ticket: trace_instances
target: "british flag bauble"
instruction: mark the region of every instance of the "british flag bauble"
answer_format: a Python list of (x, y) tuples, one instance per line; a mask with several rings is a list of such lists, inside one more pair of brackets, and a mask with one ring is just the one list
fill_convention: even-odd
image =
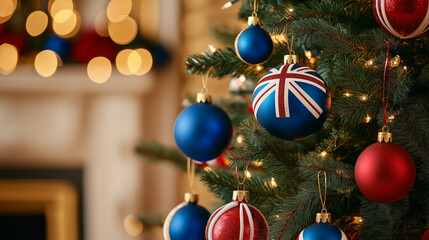
[(405, 39), (418, 37), (426, 32), (429, 27), (429, 0), (373, 0), (373, 6), (374, 16), (381, 27), (390, 34), (396, 37)]
[(206, 240), (268, 240), (268, 225), (263, 215), (253, 206), (246, 204), (245, 195), (248, 199), (248, 191), (234, 191), (234, 201), (217, 209), (211, 216), (207, 223), (206, 230)]
[(254, 91), (252, 105), (255, 117), (262, 126), (271, 134), (282, 139), (289, 140), (299, 140), (307, 137), (319, 130), (325, 121), (330, 107), (330, 96), (328, 92), (327, 86), (322, 77), (314, 70), (308, 67), (295, 64), (287, 64), (272, 69), (259, 80)]
[(312, 225), (303, 230), (298, 237), (297, 240), (347, 240), (347, 238), (344, 232), (340, 229), (335, 226), (328, 223), (316, 223)]

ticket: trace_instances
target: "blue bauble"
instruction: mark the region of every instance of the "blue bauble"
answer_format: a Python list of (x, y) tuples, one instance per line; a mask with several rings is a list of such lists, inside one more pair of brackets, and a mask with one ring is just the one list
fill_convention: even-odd
[(252, 105), (256, 119), (271, 134), (279, 138), (287, 140), (297, 140), (305, 138), (309, 136), (320, 129), (325, 121), (330, 107), (330, 96), (326, 84), (320, 75), (315, 71), (308, 67), (295, 64), (288, 64), (272, 69), (264, 75), (257, 84), (253, 94), (253, 98)]
[(336, 227), (328, 223), (315, 223), (302, 231), (297, 239), (298, 240), (347, 240), (347, 238), (343, 231)]
[(271, 57), (273, 50), (273, 43), (271, 38), (269, 34), (257, 24), (255, 25), (251, 24), (248, 28), (242, 31), (237, 37), (235, 41), (235, 48), (237, 56), (243, 61), (249, 64), (260, 64), (265, 62)]
[(176, 143), (180, 150), (187, 156), (192, 159), (203, 162), (214, 159), (215, 158), (222, 154), (222, 153), (228, 145), (232, 136), (232, 125), (228, 116), (225, 111), (218, 107), (209, 103), (194, 103), (182, 111), (176, 119), (174, 130), (174, 135)]
[(44, 44), (44, 49), (48, 49), (53, 51), (57, 53), (60, 58), (64, 60), (65, 59), (68, 57), (70, 50), (70, 43), (66, 40), (58, 36), (53, 34), (54, 35), (50, 35), (46, 40)]
[(210, 213), (204, 208), (200, 206), (193, 202), (188, 203), (184, 202), (172, 210), (167, 217), (164, 226), (164, 240), (205, 240), (205, 230), (207, 222), (210, 217)]

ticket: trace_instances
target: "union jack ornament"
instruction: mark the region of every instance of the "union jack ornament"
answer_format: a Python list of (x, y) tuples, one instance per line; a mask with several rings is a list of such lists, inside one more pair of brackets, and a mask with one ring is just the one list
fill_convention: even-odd
[(252, 105), (256, 119), (265, 129), (273, 135), (286, 140), (295, 140), (304, 138), (309, 136), (318, 130), (323, 124), (330, 106), (330, 98), (326, 84), (321, 76), (314, 70), (308, 67), (295, 64), (287, 64), (272, 69), (263, 76), (258, 82), (254, 91)]

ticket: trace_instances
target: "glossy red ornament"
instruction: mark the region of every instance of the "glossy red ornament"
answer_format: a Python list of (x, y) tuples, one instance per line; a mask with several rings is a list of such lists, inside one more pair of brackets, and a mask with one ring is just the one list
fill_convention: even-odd
[[(221, 207), (213, 213), (208, 221), (206, 228), (206, 239), (209, 240), (268, 240), (268, 225), (262, 213), (254, 207), (245, 203), (245, 201), (235, 201)], [(243, 234), (240, 239), (240, 228)]]
[(405, 39), (418, 37), (425, 33), (429, 27), (429, 0), (373, 0), (373, 10), (375, 18), (383, 30), (396, 37)]
[(408, 152), (400, 145), (390, 142), (377, 142), (366, 148), (360, 155), (356, 163), (355, 170), (355, 178), (357, 185), (362, 193), (369, 199), (375, 202), (382, 203), (392, 203), (400, 200), (406, 196), (411, 190), (414, 184), (416, 177), (416, 169), (414, 161)]
[(422, 237), (421, 240), (429, 240), (429, 228)]

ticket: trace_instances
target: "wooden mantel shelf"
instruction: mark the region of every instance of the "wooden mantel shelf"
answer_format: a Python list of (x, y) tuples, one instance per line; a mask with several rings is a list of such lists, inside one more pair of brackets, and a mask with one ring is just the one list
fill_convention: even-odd
[(30, 64), (26, 66), (18, 66), (16, 70), (9, 75), (5, 76), (0, 75), (0, 92), (20, 92), (43, 93), (47, 92), (56, 93), (120, 93), (141, 94), (145, 94), (152, 88), (154, 75), (149, 73), (143, 76), (125, 76), (120, 73), (113, 67), (111, 76), (104, 84), (98, 84), (91, 81), (87, 75), (86, 65), (64, 66), (58, 68), (54, 75), (47, 78), (40, 76)]

